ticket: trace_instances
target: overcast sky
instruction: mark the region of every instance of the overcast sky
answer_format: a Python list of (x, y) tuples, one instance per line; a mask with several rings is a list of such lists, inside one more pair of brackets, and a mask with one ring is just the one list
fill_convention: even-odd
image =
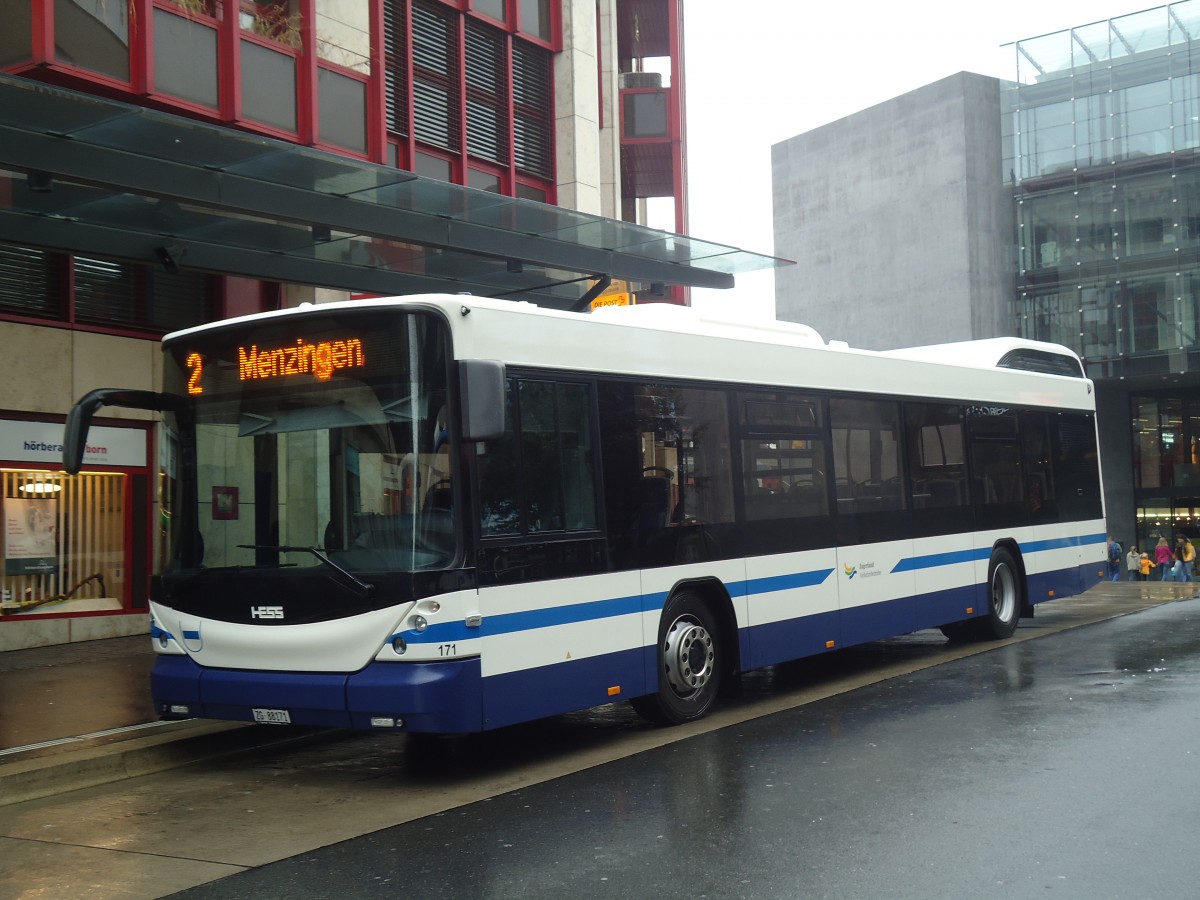
[[(770, 147), (781, 141), (961, 71), (1011, 78), (1015, 73), (1015, 50), (1005, 44), (1162, 5), (1128, 0), (1008, 0), (997, 2), (918, 0), (859, 0), (845, 3), (828, 0), (762, 0), (729, 4), (726, 0), (687, 0), (685, 7), (685, 54), (687, 92), (690, 235), (755, 251), (773, 254)], [(739, 276), (734, 291), (693, 291), (693, 305), (707, 309), (736, 307), (749, 316), (774, 318), (774, 282), (770, 272)]]

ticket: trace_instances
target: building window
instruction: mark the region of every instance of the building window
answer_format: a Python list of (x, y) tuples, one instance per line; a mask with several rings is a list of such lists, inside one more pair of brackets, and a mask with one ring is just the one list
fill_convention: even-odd
[(55, 0), (54, 11), (56, 60), (63, 64), (85, 69), (127, 83), (130, 77), (129, 30), (129, 4), (121, 0)]
[(57, 318), (61, 315), (61, 257), (43, 250), (9, 245), (0, 245), (0, 310), (11, 314), (41, 316)]
[(460, 145), (458, 78), (458, 26), (461, 19), (452, 12), (432, 5), (413, 3), (411, 11), (412, 23), (412, 91), (414, 135), (418, 140), (446, 150), (457, 151)]
[(547, 179), (553, 178), (552, 133), (553, 114), (551, 82), (551, 57), (549, 52), (534, 46), (514, 41), (513, 64), (514, 141), (515, 162), (518, 170)]
[(4, 568), (0, 582), (0, 610), (6, 619), (28, 615), (122, 610), (127, 605), (125, 575), (127, 569), (125, 497), (126, 474), (87, 472), (68, 477), (64, 473), (32, 469), (4, 468), (0, 470), (4, 527)]
[(520, 0), (520, 30), (549, 43), (552, 39), (551, 9), (549, 0)]
[(466, 58), (465, 73), (467, 92), (466, 114), (467, 130), (467, 148), (470, 155), (502, 164), (507, 163), (509, 144), (507, 129), (505, 78), (505, 40), (503, 34), (494, 29), (468, 21), (466, 33)]
[(214, 317), (216, 293), (209, 275), (186, 271), (165, 271), (161, 267), (83, 256), (72, 257), (39, 249), (0, 244), (0, 315), (29, 316), (143, 332), (156, 335), (204, 323)]
[[(545, 199), (553, 177), (553, 103), (551, 51), (518, 35), (505, 2), (475, 3), (471, 8), (501, 24), (495, 25), (431, 0), (387, 0), (384, 5), (384, 69), (387, 128), (394, 139), (399, 138), (397, 162), (416, 171), (419, 152), (440, 150), (460, 159), (454, 166), (454, 181), (466, 182), (466, 157), (503, 167), (513, 166), (524, 177), (547, 182), (531, 189)], [(503, 193), (519, 195), (513, 178), (507, 173), (502, 177)], [(536, 20), (551, 28), (549, 14)], [(524, 25), (520, 31), (534, 34)]]
[[(219, 104), (218, 87), (218, 32), (215, 22), (208, 23), (191, 16), (178, 15), (160, 8), (154, 8), (154, 90), (216, 110)], [(187, 60), (187, 66), (180, 65), (179, 60)]]

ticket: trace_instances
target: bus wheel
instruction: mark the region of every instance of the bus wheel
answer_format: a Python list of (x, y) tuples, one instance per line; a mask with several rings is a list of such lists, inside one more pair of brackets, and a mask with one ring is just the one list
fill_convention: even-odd
[(631, 701), (635, 711), (651, 721), (669, 724), (681, 724), (699, 719), (709, 711), (718, 694), (724, 662), (714, 616), (700, 596), (690, 591), (682, 591), (667, 601), (660, 621), (658, 647), (658, 687), (655, 693)]
[(1002, 548), (997, 548), (992, 555), (989, 567), (989, 606), (987, 614), (975, 621), (979, 639), (999, 640), (1011, 637), (1017, 626), (1023, 599), (1020, 571), (1010, 552)]

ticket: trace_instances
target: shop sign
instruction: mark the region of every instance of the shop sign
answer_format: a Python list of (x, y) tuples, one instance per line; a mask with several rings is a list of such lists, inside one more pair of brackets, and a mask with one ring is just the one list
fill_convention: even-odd
[[(62, 464), (64, 431), (63, 424), (0, 419), (0, 461)], [(83, 462), (87, 465), (107, 465), (131, 467), (143, 467), (147, 465), (146, 432), (138, 429), (93, 425), (89, 431)]]

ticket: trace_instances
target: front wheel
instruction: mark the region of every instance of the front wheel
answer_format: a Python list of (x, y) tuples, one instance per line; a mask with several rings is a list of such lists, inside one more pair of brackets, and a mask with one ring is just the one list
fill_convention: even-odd
[(668, 600), (661, 616), (657, 649), (658, 685), (657, 692), (631, 700), (632, 707), (641, 715), (651, 721), (668, 724), (680, 724), (700, 719), (711, 709), (719, 691), (724, 661), (720, 638), (713, 613), (698, 594), (683, 590)]

